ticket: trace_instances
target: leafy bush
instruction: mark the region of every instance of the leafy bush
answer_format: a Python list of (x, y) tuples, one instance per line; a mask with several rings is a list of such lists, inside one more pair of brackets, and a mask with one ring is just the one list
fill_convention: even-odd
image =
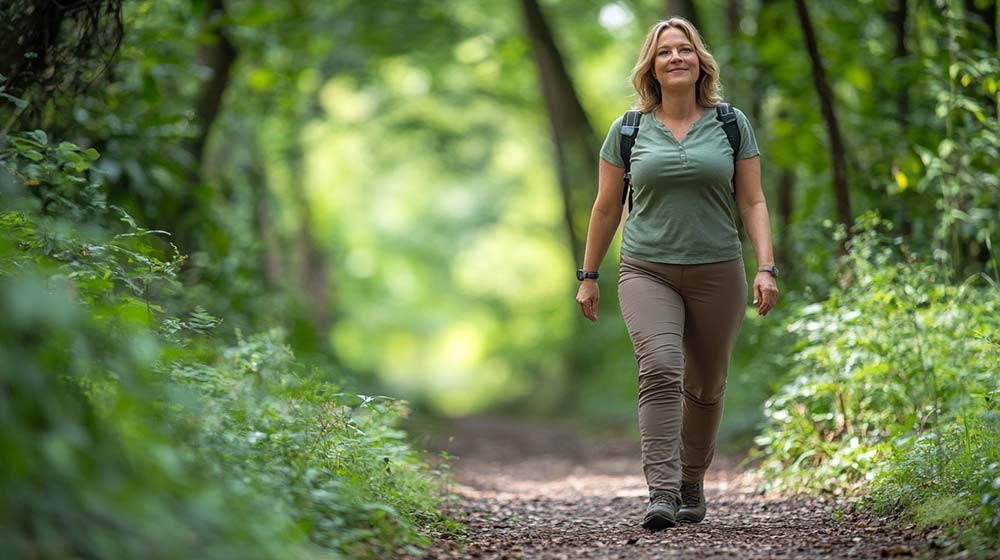
[(1000, 326), (1000, 291), (986, 275), (977, 275), (956, 286), (945, 282), (950, 272), (909, 251), (901, 238), (892, 236), (892, 226), (873, 215), (864, 216), (859, 222), (843, 264), (845, 287), (834, 289), (826, 300), (801, 307), (788, 327), (798, 338), (785, 383), (766, 404), (767, 425), (757, 440), (762, 471), (775, 487), (802, 488), (839, 493), (874, 483), (877, 509), (920, 515), (924, 499), (935, 497), (965, 503), (980, 514), (973, 523), (977, 527), (995, 529), (997, 490), (993, 488), (997, 459), (997, 418), (993, 403), (1000, 394), (996, 373), (1000, 360), (997, 343)]
[(455, 525), (436, 511), (442, 497), (443, 471), (431, 471), (407, 442), (397, 424), (406, 411), (404, 403), (387, 398), (351, 395), (332, 382), (328, 371), (305, 368), (282, 341), (280, 330), (224, 342), (219, 335), (219, 321), (190, 299), (177, 274), (185, 259), (167, 240), (169, 233), (142, 229), (124, 210), (105, 203), (99, 179), (89, 170), (97, 154), (65, 142), (53, 146), (42, 131), (13, 135), (0, 152), (0, 187), (6, 206), (0, 213), (0, 377), (0, 416), (5, 428), (0, 438), (0, 557), (296, 558), (383, 555), (426, 543), (431, 530), (455, 531)]
[(962, 418), (960, 424), (950, 424), (916, 438), (912, 445), (900, 445), (894, 448), (889, 467), (874, 481), (872, 494), (861, 504), (882, 515), (895, 515), (905, 511), (922, 529), (943, 528), (946, 540), (973, 550), (995, 550), (1000, 544), (1000, 415), (992, 408), (978, 417)]
[(168, 375), (203, 395), (211, 395), (191, 404), (183, 415), (196, 435), (198, 448), (212, 451), (219, 474), (258, 490), (262, 489), (284, 503), (300, 527), (308, 531), (312, 540), (326, 548), (361, 554), (389, 554), (400, 546), (430, 544), (418, 529), (454, 530), (454, 526), (437, 512), (444, 489), (444, 471), (430, 471), (408, 444), (397, 423), (407, 413), (404, 403), (387, 397), (348, 394), (324, 379), (321, 371), (304, 372), (287, 346), (282, 344), (280, 331), (244, 338), (238, 334), (237, 344), (223, 350), (219, 362), (210, 366), (178, 360), (169, 363)]
[(758, 441), (767, 457), (762, 468), (781, 483), (814, 488), (848, 487), (863, 480), (871, 480), (892, 446), (967, 415), (983, 405), (969, 395), (996, 392), (995, 359), (989, 339), (1000, 329), (1000, 291), (972, 280), (956, 287), (941, 282), (938, 268), (909, 253), (900, 238), (886, 236), (892, 226), (872, 216), (860, 221), (845, 263), (853, 278), (847, 287), (833, 290), (828, 300), (802, 307), (788, 329), (800, 337), (786, 384), (766, 403), (767, 428)]
[[(309, 558), (307, 541), (293, 522), (258, 496), (206, 474), (207, 462), (150, 413), (165, 403), (150, 373), (150, 349), (156, 345), (147, 332), (125, 337), (92, 320), (70, 297), (69, 289), (50, 289), (44, 277), (21, 273), (15, 277), (0, 277), (0, 358), (0, 419), (4, 426), (0, 439), (0, 556), (7, 558), (178, 558), (183, 557), (240, 558)], [(95, 389), (94, 383), (114, 379), (114, 391)]]

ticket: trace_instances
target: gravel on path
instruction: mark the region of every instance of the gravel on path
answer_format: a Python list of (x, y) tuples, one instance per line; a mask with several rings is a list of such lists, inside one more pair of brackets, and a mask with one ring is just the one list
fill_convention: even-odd
[(758, 491), (761, 482), (739, 468), (737, 458), (717, 456), (704, 481), (709, 513), (703, 523), (679, 526), (654, 533), (640, 527), (647, 499), (637, 443), (624, 438), (591, 437), (544, 421), (489, 417), (471, 417), (453, 421), (428, 444), (432, 450), (446, 450), (452, 457), (454, 501), (449, 511), (468, 528), (463, 540), (440, 539), (426, 552), (429, 558), (533, 559), (703, 559), (710, 558), (777, 559), (904, 558), (937, 556), (911, 527), (889, 527), (883, 520), (851, 512), (849, 499), (770, 495)]

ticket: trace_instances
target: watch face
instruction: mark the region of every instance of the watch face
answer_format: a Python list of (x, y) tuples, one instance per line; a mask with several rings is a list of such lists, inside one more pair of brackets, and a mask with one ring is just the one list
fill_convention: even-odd
[(585, 279), (584, 273), (582, 270), (578, 270), (577, 273), (577, 277), (578, 281), (581, 281)]

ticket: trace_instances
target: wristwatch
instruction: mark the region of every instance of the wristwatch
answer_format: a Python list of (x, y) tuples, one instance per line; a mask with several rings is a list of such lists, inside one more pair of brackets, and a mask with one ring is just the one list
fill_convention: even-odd
[(592, 279), (597, 280), (599, 276), (599, 272), (593, 271), (595, 272), (585, 271), (582, 269), (577, 269), (577, 278), (580, 282), (586, 279)]
[(772, 264), (768, 266), (760, 266), (757, 271), (767, 272), (776, 278), (778, 277), (778, 268)]

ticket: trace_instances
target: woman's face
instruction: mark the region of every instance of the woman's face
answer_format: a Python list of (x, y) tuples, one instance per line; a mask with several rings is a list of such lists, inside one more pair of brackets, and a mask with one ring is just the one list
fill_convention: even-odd
[(695, 85), (700, 74), (700, 67), (698, 58), (693, 46), (680, 28), (670, 27), (663, 30), (658, 38), (653, 67), (654, 77), (659, 83), (661, 87), (686, 87)]

